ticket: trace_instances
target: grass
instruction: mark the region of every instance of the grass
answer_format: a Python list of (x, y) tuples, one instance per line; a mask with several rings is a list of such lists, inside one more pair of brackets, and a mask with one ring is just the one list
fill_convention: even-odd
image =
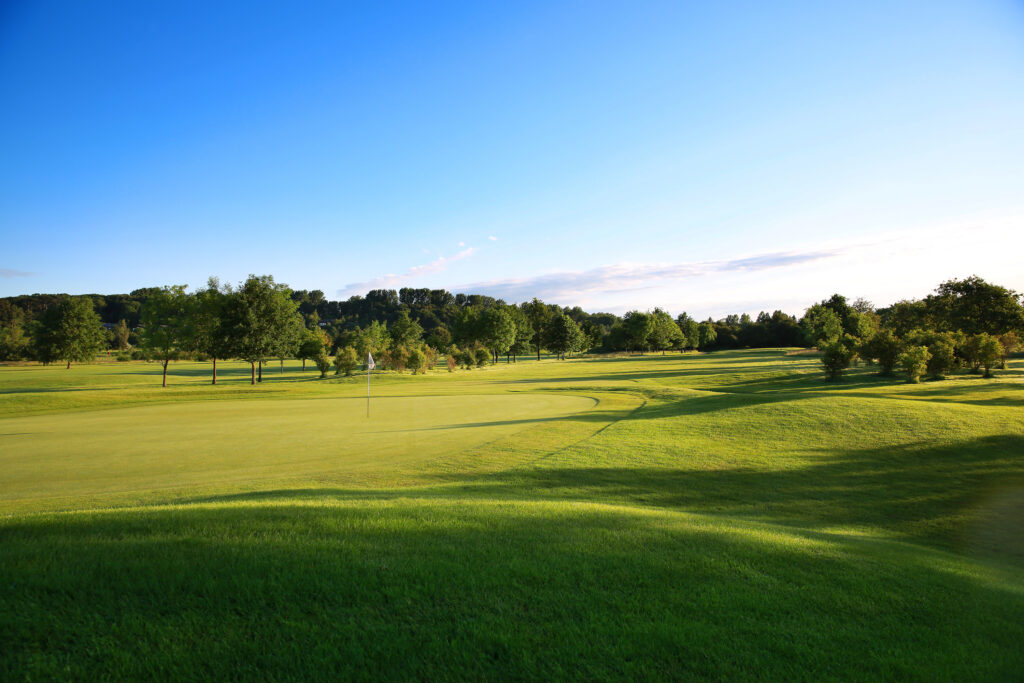
[(467, 372), (376, 376), (371, 419), (365, 417), (365, 377), (318, 379), (293, 363), (265, 370), (263, 385), (248, 386), (248, 366), (222, 363), (221, 384), (208, 386), (208, 364), (177, 364), (164, 391), (155, 364), (117, 362), (64, 369), (21, 365), (0, 370), (0, 678), (534, 678), (852, 678), (1015, 679), (1024, 668), (1024, 370), (1016, 360), (993, 381), (966, 375), (911, 386), (858, 367), (843, 384), (824, 384), (814, 356), (767, 351), (528, 362)]

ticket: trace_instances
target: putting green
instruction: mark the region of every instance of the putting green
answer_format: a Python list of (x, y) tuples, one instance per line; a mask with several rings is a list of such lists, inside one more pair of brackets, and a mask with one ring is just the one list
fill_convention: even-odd
[(348, 474), (390, 469), (458, 453), (527, 428), (589, 410), (598, 404), (597, 398), (559, 394), (495, 394), (481, 395), (382, 397), (371, 400), (371, 416), (367, 419), (365, 398), (338, 398), (177, 403), (75, 413), (4, 419), (0, 457), (0, 500), (14, 500), (205, 486), (214, 483), (323, 474), (338, 483)]

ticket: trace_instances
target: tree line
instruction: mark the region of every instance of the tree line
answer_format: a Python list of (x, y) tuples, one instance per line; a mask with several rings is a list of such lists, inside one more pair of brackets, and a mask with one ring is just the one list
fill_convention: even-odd
[(190, 295), (182, 285), (138, 289), (127, 295), (28, 295), (0, 299), (0, 360), (34, 359), (44, 363), (88, 361), (104, 348), (118, 352), (118, 359), (145, 358), (163, 363), (165, 384), (167, 363), (183, 356), (213, 361), (212, 382), (216, 381), (216, 360), (232, 358), (250, 362), (253, 383), (262, 381), (263, 366), (271, 359), (294, 358), (313, 361), (324, 376), (331, 367), (330, 355), (337, 373), (349, 374), (371, 353), (383, 367), (418, 372), (435, 366), (443, 356), (450, 370), (475, 366), (547, 351), (559, 358), (586, 351), (635, 353), (768, 347), (818, 347), (828, 379), (839, 379), (845, 369), (859, 360), (878, 364), (884, 374), (893, 374), (897, 366), (914, 378), (926, 374), (938, 378), (961, 367), (989, 372), (1017, 347), (1024, 320), (1019, 294), (976, 277), (945, 282), (930, 296), (877, 310), (868, 302), (837, 295), (812, 306), (798, 319), (781, 311), (698, 321), (684, 312), (675, 317), (661, 309), (631, 311), (622, 316), (548, 304), (536, 298), (516, 305), (482, 295), (467, 295), (429, 289), (375, 290), (342, 302), (327, 301), (321, 290), (292, 290), (268, 276), (251, 276), (238, 286), (223, 285), (215, 278)]

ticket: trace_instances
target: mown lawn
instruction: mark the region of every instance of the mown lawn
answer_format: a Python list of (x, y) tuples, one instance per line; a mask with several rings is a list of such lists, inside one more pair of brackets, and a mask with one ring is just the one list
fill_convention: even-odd
[(911, 386), (858, 367), (843, 384), (824, 384), (814, 356), (769, 350), (696, 355), (530, 361), (466, 372), (375, 376), (370, 419), (365, 417), (365, 377), (320, 379), (292, 363), (265, 370), (263, 385), (248, 386), (248, 366), (222, 363), (221, 385), (208, 386), (208, 364), (177, 364), (164, 391), (155, 364), (112, 363), (64, 368), (0, 367), (0, 678), (442, 678), (840, 678), (1015, 679), (1024, 669), (1024, 372), (1018, 360), (992, 381), (968, 375)]

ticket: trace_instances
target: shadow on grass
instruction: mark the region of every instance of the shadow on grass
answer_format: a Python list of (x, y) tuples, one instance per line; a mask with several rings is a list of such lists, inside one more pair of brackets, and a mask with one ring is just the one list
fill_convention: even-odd
[(0, 522), (0, 591), (1, 677), (8, 680), (32, 678), (264, 679), (359, 678), (367, 679), (549, 678), (558, 673), (586, 679), (689, 678), (1008, 678), (1024, 668), (1021, 582), (971, 573), (962, 561), (933, 551), (842, 536), (792, 533), (707, 518), (568, 505), (437, 500), (325, 506), (282, 504), (37, 516)]
[(727, 469), (715, 470), (657, 467), (525, 467), (492, 474), (442, 474), (432, 479), (440, 485), (380, 490), (330, 488), (270, 490), (185, 499), (178, 502), (253, 502), (292, 499), (388, 500), (412, 496), (446, 497), (456, 490), (462, 498), (557, 500), (581, 500), (737, 516), (804, 528), (867, 527), (884, 530), (893, 537), (984, 556), (1024, 566), (1024, 537), (1019, 532), (1024, 513), (1024, 435), (1007, 435), (982, 438), (943, 447), (925, 442), (894, 448), (822, 452), (822, 463), (796, 469)]

